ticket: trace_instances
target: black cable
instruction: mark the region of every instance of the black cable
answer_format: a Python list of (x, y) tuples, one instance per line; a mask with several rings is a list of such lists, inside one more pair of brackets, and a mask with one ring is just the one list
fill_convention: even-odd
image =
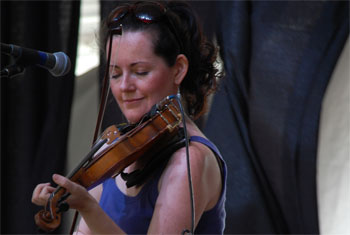
[(192, 181), (190, 164), (189, 153), (189, 140), (187, 134), (187, 130), (186, 125), (185, 116), (183, 108), (181, 101), (181, 96), (179, 92), (175, 97), (176, 97), (177, 101), (179, 104), (181, 114), (182, 118), (184, 134), (186, 146), (186, 151), (187, 169), (188, 177), (190, 194), (191, 204), (191, 231), (187, 230), (189, 229), (184, 229), (182, 233), (183, 234), (189, 233), (190, 231), (190, 234), (194, 234), (195, 214), (194, 201), (193, 186)]

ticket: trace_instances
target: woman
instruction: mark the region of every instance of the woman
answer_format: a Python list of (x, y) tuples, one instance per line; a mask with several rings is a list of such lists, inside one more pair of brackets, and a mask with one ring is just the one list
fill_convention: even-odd
[[(224, 206), (225, 194), (226, 167), (218, 152), (191, 120), (200, 116), (204, 109), (207, 95), (214, 90), (218, 74), (213, 65), (216, 59), (216, 51), (212, 44), (203, 37), (194, 14), (187, 4), (179, 2), (160, 3), (150, 2), (122, 5), (112, 11), (102, 27), (104, 47), (108, 49), (109, 41), (106, 33), (111, 26), (122, 25), (122, 35), (113, 35), (112, 44), (111, 57), (109, 68), (110, 74), (110, 88), (121, 110), (129, 123), (138, 123), (145, 113), (165, 97), (180, 92), (187, 111), (186, 123), (187, 133), (191, 138), (189, 152), (193, 186), (195, 217), (195, 233), (207, 233), (216, 234), (223, 233), (225, 214)], [(78, 233), (127, 233), (178, 234), (191, 227), (191, 204), (186, 157), (186, 150), (184, 146), (173, 153), (165, 167), (155, 169), (151, 177), (141, 184), (128, 187), (120, 174), (114, 179), (109, 179), (88, 192), (81, 186), (60, 175), (53, 175), (54, 182), (63, 187), (71, 194), (66, 201), (70, 207), (79, 211), (82, 217), (77, 230)], [(32, 200), (36, 205), (45, 205), (50, 193), (55, 189), (48, 184), (39, 184), (34, 190)], [(126, 168), (123, 172), (128, 173), (141, 168), (146, 164), (142, 158)]]

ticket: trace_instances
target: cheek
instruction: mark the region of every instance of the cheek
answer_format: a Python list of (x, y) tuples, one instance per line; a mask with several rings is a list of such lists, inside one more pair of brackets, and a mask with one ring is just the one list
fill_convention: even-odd
[(116, 81), (111, 80), (110, 83), (110, 88), (112, 93), (116, 100), (117, 98), (118, 100), (118, 96), (120, 92), (119, 93), (118, 85)]
[(150, 86), (159, 93), (164, 93), (168, 92), (174, 87), (173, 80), (170, 73), (168, 71), (164, 71), (160, 73), (159, 73), (151, 83)]
[(170, 95), (174, 93), (175, 90), (175, 93), (177, 89), (175, 85), (172, 81), (170, 77), (164, 76), (163, 78), (162, 76), (158, 82), (159, 83), (154, 83), (154, 90), (163, 98), (168, 95)]
[[(147, 93), (150, 94), (153, 99), (158, 100), (161, 98), (163, 98), (168, 92), (169, 94), (169, 83), (165, 82), (163, 81), (165, 80), (157, 79), (159, 80), (154, 80), (147, 85)], [(163, 77), (162, 79), (164, 79)]]

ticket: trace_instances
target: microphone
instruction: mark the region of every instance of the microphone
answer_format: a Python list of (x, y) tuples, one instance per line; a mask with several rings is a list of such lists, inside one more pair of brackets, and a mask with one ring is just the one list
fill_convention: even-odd
[(10, 44), (1, 43), (1, 53), (3, 53), (12, 56), (16, 59), (16, 63), (20, 65), (26, 67), (24, 66), (36, 65), (43, 68), (47, 69), (53, 76), (58, 77), (66, 75), (70, 71), (71, 67), (71, 63), (69, 57), (65, 53), (61, 52), (57, 52), (52, 54), (50, 53), (39, 51), (18, 46)]

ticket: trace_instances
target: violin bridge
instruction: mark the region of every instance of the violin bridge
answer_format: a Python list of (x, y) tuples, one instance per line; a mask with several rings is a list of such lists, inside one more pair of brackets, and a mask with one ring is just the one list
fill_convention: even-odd
[[(174, 117), (175, 121), (171, 122), (159, 111), (156, 112), (159, 114), (159, 115), (167, 125), (167, 128), (172, 132), (178, 125), (181, 121), (181, 115), (176, 114), (172, 108), (175, 105), (171, 105), (165, 104), (166, 110)], [(176, 109), (175, 107), (176, 111), (179, 111)]]
[(157, 111), (157, 112), (159, 115), (167, 125), (167, 127), (170, 131), (171, 133), (173, 130), (177, 125), (177, 123), (170, 123), (167, 118), (164, 117), (161, 112)]

